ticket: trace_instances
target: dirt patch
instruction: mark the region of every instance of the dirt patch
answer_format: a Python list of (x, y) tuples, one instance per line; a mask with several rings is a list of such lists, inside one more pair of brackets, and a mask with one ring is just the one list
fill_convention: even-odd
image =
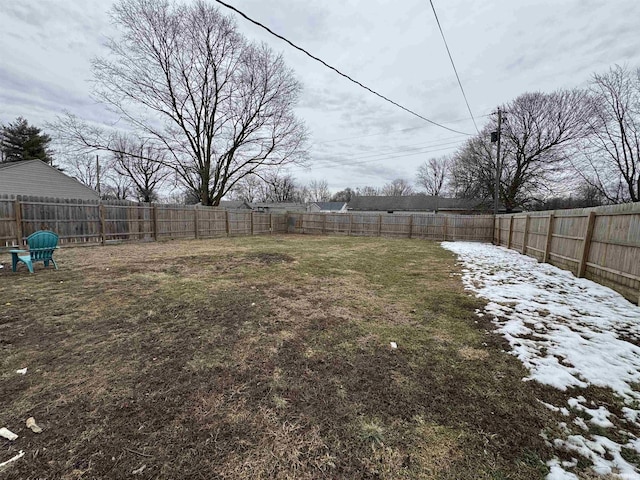
[(484, 360), (490, 357), (488, 351), (466, 346), (459, 349), (458, 353), (463, 359), (468, 360)]
[(295, 261), (295, 258), (285, 253), (269, 252), (261, 252), (259, 253), (253, 253), (247, 254), (247, 258), (258, 261), (267, 265), (275, 264), (280, 263), (287, 263)]

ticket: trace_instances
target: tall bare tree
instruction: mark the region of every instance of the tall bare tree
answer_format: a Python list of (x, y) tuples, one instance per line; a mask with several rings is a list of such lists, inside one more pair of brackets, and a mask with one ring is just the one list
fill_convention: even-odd
[[(589, 135), (589, 120), (592, 114), (592, 109), (584, 91), (576, 89), (559, 91), (547, 94), (539, 92), (523, 94), (508, 104), (501, 107), (507, 114), (502, 126), (502, 143), (500, 189), (500, 198), (508, 212), (519, 206), (524, 206), (533, 199), (551, 193), (569, 176), (568, 162), (575, 146)], [(453, 185), (458, 196), (493, 197), (496, 166), (490, 140), (490, 132), (496, 130), (496, 122), (493, 118), (479, 136), (471, 138), (456, 152), (452, 169)]]
[(309, 193), (309, 201), (313, 202), (324, 201), (329, 201), (331, 198), (331, 193), (328, 186), (328, 182), (325, 180), (314, 180), (309, 183), (307, 188)]
[[(209, 3), (199, 0), (192, 3), (173, 3), (166, 0), (121, 0), (113, 7), (112, 17), (122, 36), (108, 41), (109, 57), (96, 59), (93, 64), (97, 98), (128, 122), (141, 138), (148, 137), (161, 144), (167, 153), (164, 163), (174, 169), (183, 184), (207, 205), (215, 205), (244, 177), (268, 168), (303, 161), (306, 155), (304, 148), (306, 129), (293, 112), (301, 87), (281, 56), (273, 53), (267, 46), (249, 43), (238, 31), (234, 22)], [(78, 120), (68, 116), (58, 122), (60, 129), (78, 133)], [(103, 138), (97, 147), (118, 151), (112, 143)], [(85, 135), (83, 140), (92, 140), (92, 135)]]
[(590, 122), (591, 134), (583, 149), (584, 157), (576, 162), (578, 172), (590, 185), (594, 187), (610, 202), (616, 203), (640, 201), (640, 69), (630, 70), (628, 68), (615, 65), (607, 73), (594, 75), (589, 90), (589, 96), (594, 112)]
[(438, 196), (442, 195), (447, 187), (449, 172), (451, 164), (451, 158), (446, 156), (435, 158), (431, 158), (426, 161), (419, 167), (417, 175), (417, 184), (425, 189), (425, 194), (432, 196)]
[(390, 196), (407, 196), (412, 195), (414, 191), (412, 186), (408, 180), (401, 178), (397, 178), (382, 187), (381, 195)]

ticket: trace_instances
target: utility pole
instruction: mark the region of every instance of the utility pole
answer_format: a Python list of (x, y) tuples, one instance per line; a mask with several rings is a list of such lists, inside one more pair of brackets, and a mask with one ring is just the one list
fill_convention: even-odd
[(498, 119), (497, 128), (497, 132), (493, 132), (491, 140), (493, 144), (493, 142), (497, 142), (496, 167), (495, 177), (494, 196), (494, 214), (497, 215), (499, 208), (499, 201), (500, 179), (500, 170), (501, 137), (502, 111), (499, 107), (497, 110)]
[(100, 176), (100, 172), (99, 155), (96, 155), (96, 172), (97, 190), (98, 194), (101, 199), (101, 195)]

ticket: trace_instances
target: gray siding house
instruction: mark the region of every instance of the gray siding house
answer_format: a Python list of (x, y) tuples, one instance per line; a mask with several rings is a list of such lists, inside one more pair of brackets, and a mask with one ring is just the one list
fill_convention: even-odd
[(73, 178), (68, 176), (40, 160), (30, 160), (0, 164), (0, 195), (18, 195), (51, 197), (63, 199), (94, 200), (100, 200), (97, 192)]

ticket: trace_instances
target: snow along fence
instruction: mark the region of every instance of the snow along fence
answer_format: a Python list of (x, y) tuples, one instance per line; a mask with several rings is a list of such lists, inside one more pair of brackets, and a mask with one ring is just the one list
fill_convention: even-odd
[(578, 277), (585, 277), (616, 290), (632, 302), (640, 304), (640, 203), (579, 209), (523, 213), (497, 216), (495, 220), (494, 237), (494, 244), (502, 245), (539, 260), (573, 272)]

